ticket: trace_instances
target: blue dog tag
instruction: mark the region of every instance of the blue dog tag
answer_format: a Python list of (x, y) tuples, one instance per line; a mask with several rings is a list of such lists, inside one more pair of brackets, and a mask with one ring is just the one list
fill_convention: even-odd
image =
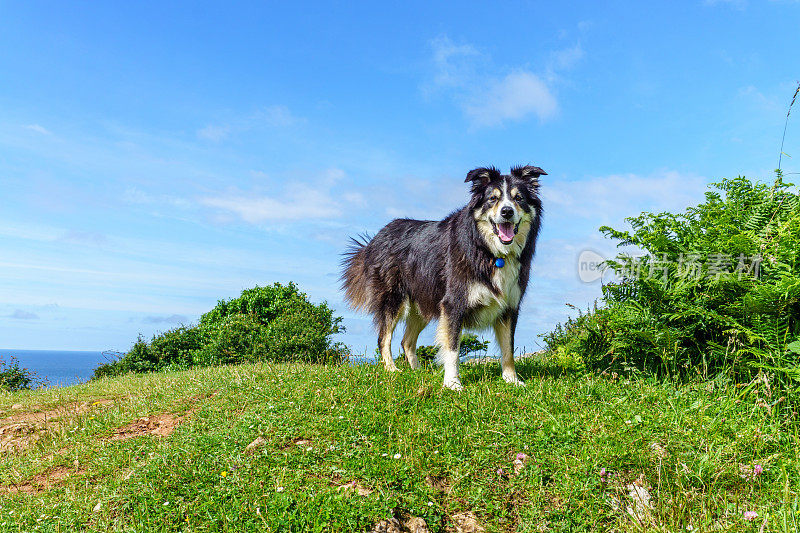
[(495, 265), (497, 268), (501, 268), (504, 267), (505, 263), (505, 260), (502, 258), (496, 258), (495, 261)]

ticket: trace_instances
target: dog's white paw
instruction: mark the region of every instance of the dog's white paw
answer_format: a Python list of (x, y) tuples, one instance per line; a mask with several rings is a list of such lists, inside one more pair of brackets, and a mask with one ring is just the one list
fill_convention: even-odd
[(449, 379), (444, 381), (443, 387), (455, 391), (459, 392), (464, 390), (464, 389), (459, 379)]
[(515, 374), (503, 374), (503, 378), (505, 382), (521, 387), (525, 387), (525, 383)]
[(389, 365), (385, 365), (385, 367), (386, 371), (391, 373), (395, 372), (399, 372), (401, 370), (394, 364), (390, 366)]

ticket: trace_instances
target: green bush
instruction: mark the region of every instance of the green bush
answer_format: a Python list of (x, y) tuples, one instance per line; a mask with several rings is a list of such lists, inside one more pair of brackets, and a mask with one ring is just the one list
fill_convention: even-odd
[(7, 360), (0, 358), (0, 391), (15, 392), (21, 390), (31, 389), (35, 383), (35, 378), (32, 372), (24, 368), (21, 368), (16, 358), (9, 356)]
[(621, 281), (603, 286), (603, 304), (580, 314), (543, 337), (551, 354), (596, 369), (642, 370), (675, 376), (694, 374), (704, 376), (724, 370), (741, 379), (751, 379), (757, 372), (767, 372), (788, 395), (800, 390), (799, 344), (800, 334), (800, 198), (779, 175), (772, 186), (738, 177), (713, 184), (703, 203), (680, 214), (646, 213), (627, 219), (633, 230), (625, 232), (602, 226), (601, 231), (622, 246), (633, 245), (649, 254), (638, 261), (624, 254), (607, 264), (621, 274)]
[[(488, 351), (489, 342), (480, 340), (477, 335), (470, 333), (466, 333), (461, 336), (459, 351), (459, 357), (463, 359), (473, 354), (484, 352)], [(423, 345), (416, 348), (416, 353), (419, 360), (426, 362), (431, 362), (435, 361), (439, 347), (434, 345)]]
[(95, 369), (94, 377), (132, 372), (156, 371), (166, 368), (184, 368), (194, 365), (212, 365), (262, 361), (339, 362), (346, 353), (344, 345), (332, 342), (331, 336), (342, 331), (341, 318), (334, 316), (333, 310), (324, 303), (317, 305), (310, 303), (304, 293), (300, 292), (293, 282), (285, 286), (277, 283), (271, 286), (247, 289), (237, 298), (219, 301), (213, 309), (202, 316), (196, 326), (182, 326), (157, 335), (148, 343), (140, 337), (129, 352), (118, 360)]

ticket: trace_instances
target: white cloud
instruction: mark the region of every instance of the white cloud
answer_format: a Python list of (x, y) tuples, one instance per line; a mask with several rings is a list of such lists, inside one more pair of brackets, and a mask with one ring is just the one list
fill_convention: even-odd
[(42, 126), (38, 124), (32, 124), (23, 126), (26, 129), (37, 132), (41, 134), (47, 135), (51, 135), (53, 133), (48, 130)]
[(123, 194), (123, 201), (128, 204), (149, 205), (163, 205), (183, 209), (191, 208), (194, 204), (188, 200), (176, 196), (166, 195), (152, 195), (137, 188), (133, 187), (128, 187)]
[(228, 136), (230, 129), (228, 126), (219, 126), (209, 125), (197, 131), (198, 138), (215, 142), (221, 141)]
[(25, 311), (21, 309), (17, 309), (6, 317), (10, 318), (24, 320), (33, 320), (40, 319), (38, 315), (34, 313)]
[(571, 69), (586, 55), (580, 43), (576, 43), (574, 46), (556, 51), (552, 53), (552, 68), (557, 69)]
[(664, 170), (648, 176), (632, 174), (618, 174), (573, 181), (543, 182), (542, 195), (545, 208), (549, 214), (557, 214), (567, 219), (587, 219), (595, 221), (597, 225), (620, 222), (626, 217), (637, 215), (643, 211), (682, 211), (689, 206), (703, 201), (708, 181), (700, 176)]
[(209, 141), (216, 142), (222, 141), (234, 134), (246, 131), (255, 130), (266, 127), (271, 128), (288, 128), (305, 122), (304, 118), (294, 115), (286, 105), (271, 105), (245, 116), (233, 119), (226, 123), (221, 125), (210, 124), (196, 132), (198, 138)]
[(257, 113), (254, 116), (255, 121), (262, 121), (267, 125), (273, 127), (289, 127), (303, 122), (306, 120), (292, 114), (288, 107), (281, 105), (274, 105), (268, 107)]
[(152, 324), (184, 324), (188, 322), (188, 317), (184, 315), (177, 314), (173, 314), (168, 316), (155, 315), (151, 315), (145, 316), (142, 320), (143, 323)]
[(445, 35), (431, 41), (431, 61), (433, 69), (429, 81), (421, 86), (424, 94), (442, 93), (450, 96), (461, 109), (473, 128), (494, 127), (508, 122), (521, 121), (534, 116), (541, 121), (546, 121), (557, 115), (559, 108), (553, 85), (557, 80), (556, 72), (573, 67), (585, 54), (579, 42), (569, 48), (553, 52), (544, 73), (540, 75), (527, 68), (510, 68), (493, 66), (490, 58), (469, 44), (456, 44)]
[(497, 126), (508, 121), (519, 121), (531, 115), (537, 116), (541, 122), (555, 116), (558, 110), (558, 104), (555, 97), (542, 79), (528, 71), (519, 71), (510, 74), (501, 79), (492, 81), (490, 85), (480, 92), (472, 96), (464, 106), (464, 110), (474, 126), (478, 127), (489, 126)]
[(432, 84), (435, 88), (460, 87), (467, 83), (474, 75), (474, 61), (482, 56), (473, 46), (467, 44), (457, 45), (446, 36), (441, 36), (431, 41), (431, 47), (433, 52), (432, 59), (434, 66), (434, 72)]
[(255, 224), (271, 221), (293, 221), (339, 217), (342, 213), (340, 206), (333, 199), (327, 191), (320, 190), (312, 186), (295, 184), (286, 188), (284, 196), (255, 196), (251, 194), (238, 193), (226, 196), (212, 197), (206, 197), (199, 200), (202, 205), (232, 214), (251, 224)]
[(738, 10), (743, 10), (747, 5), (747, 0), (703, 0), (703, 4), (707, 6), (726, 5), (730, 6)]

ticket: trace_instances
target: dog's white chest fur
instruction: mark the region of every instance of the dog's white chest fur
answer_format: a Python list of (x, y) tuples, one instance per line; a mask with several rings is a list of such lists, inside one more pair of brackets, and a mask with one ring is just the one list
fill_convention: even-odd
[(492, 284), (499, 293), (494, 292), (486, 285), (482, 283), (471, 283), (468, 288), (467, 297), (468, 306), (473, 313), (475, 323), (474, 327), (481, 328), (491, 326), (500, 315), (509, 308), (514, 308), (519, 304), (521, 293), (518, 281), (519, 277), (520, 263), (516, 258), (508, 258), (504, 267), (496, 268), (492, 276)]

